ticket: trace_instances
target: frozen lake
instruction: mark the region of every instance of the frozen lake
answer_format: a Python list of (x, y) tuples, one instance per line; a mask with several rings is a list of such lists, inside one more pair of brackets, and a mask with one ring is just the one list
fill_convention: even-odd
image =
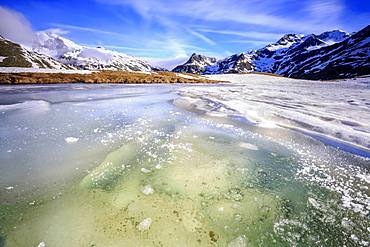
[(242, 77), (232, 78), (234, 84), (204, 85), (95, 85), (0, 86), (0, 246), (103, 246), (364, 246), (369, 246), (370, 175), (369, 145), (370, 97), (368, 84), (350, 82), (343, 84), (329, 83), (317, 84), (301, 81), (297, 84), (291, 80), (252, 76), (249, 83)]

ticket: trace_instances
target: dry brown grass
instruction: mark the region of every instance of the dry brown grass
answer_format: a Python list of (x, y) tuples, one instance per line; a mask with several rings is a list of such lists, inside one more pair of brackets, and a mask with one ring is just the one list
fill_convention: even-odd
[(100, 72), (94, 72), (90, 74), (74, 74), (52, 73), (0, 73), (0, 84), (44, 84), (67, 83), (106, 83), (129, 84), (141, 84), (164, 83), (216, 83), (220, 81), (210, 80), (206, 78), (191, 74), (185, 74), (193, 78), (186, 78), (179, 76), (172, 72), (156, 72), (151, 74), (130, 72), (114, 71), (102, 71)]

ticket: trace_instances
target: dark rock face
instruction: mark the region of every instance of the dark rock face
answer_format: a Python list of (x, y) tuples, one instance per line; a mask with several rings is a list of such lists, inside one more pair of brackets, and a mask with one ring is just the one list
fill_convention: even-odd
[(0, 56), (2, 57), (2, 61), (0, 62), (0, 66), (3, 67), (31, 67), (32, 64), (24, 58), (23, 51), (20, 45), (14, 43), (10, 41), (6, 40), (1, 37), (0, 40)]
[(218, 63), (218, 69), (215, 73), (238, 73), (252, 71), (253, 69), (253, 65), (251, 62), (251, 58), (248, 54), (240, 53), (242, 54), (233, 55), (223, 60)]
[(182, 65), (180, 65), (173, 69), (173, 72), (191, 73), (196, 74), (202, 74), (206, 71), (206, 67), (214, 65), (217, 61), (217, 59), (212, 57), (209, 57), (193, 53), (187, 62), (186, 62)]
[(172, 71), (204, 74), (240, 73), (253, 71), (273, 73), (289, 77), (307, 79), (324, 80), (346, 78), (370, 74), (370, 25), (352, 35), (339, 30), (325, 32), (319, 35), (312, 34), (306, 36), (295, 34), (286, 34), (278, 41), (258, 50), (246, 53), (236, 54), (218, 61), (215, 59), (195, 54), (184, 64), (177, 67)]

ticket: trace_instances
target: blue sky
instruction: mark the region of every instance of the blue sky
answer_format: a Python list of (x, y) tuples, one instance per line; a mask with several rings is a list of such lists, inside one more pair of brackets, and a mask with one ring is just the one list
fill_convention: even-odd
[(356, 31), (369, 24), (370, 16), (370, 1), (366, 0), (265, 0), (184, 0), (180, 1), (150, 0), (81, 0), (77, 1), (55, 0), (42, 1), (2, 0), (0, 5), (12, 11), (19, 12), (28, 20), (34, 31), (44, 30), (52, 28), (59, 29), (64, 36), (78, 43), (94, 46), (98, 45), (163, 64), (176, 62), (184, 59), (194, 52), (212, 56), (221, 57), (261, 47), (280, 38), (284, 33), (317, 33), (334, 29), (340, 29), (350, 32)]

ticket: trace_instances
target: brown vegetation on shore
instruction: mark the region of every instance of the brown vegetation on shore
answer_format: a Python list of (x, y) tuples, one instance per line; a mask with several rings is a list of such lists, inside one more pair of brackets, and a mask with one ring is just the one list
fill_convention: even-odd
[(100, 72), (93, 72), (89, 74), (81, 74), (51, 73), (32, 73), (28, 72), (24, 73), (0, 73), (0, 84), (44, 84), (67, 83), (106, 83), (129, 84), (140, 84), (163, 83), (216, 83), (220, 81), (210, 80), (204, 77), (191, 74), (183, 74), (184, 76), (171, 72), (162, 72), (142, 73), (134, 72), (112, 71), (102, 71)]

